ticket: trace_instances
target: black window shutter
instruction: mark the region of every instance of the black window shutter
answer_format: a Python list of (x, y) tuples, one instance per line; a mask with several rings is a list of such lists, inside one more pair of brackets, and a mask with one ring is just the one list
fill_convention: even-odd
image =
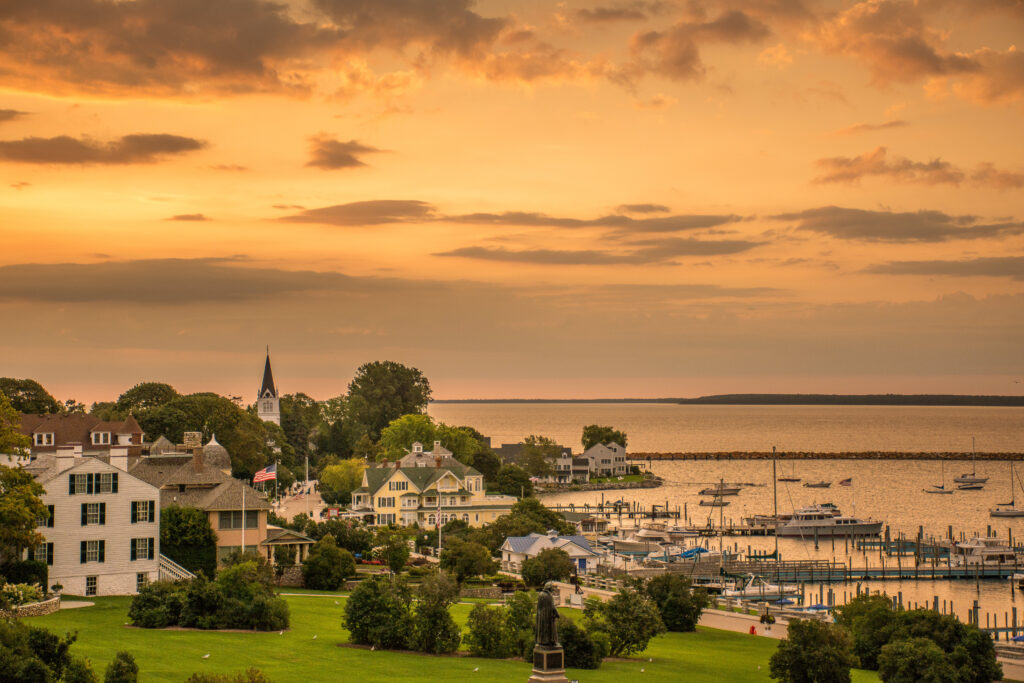
[(87, 480), (86, 490), (87, 494), (94, 494), (94, 474), (89, 472), (86, 476)]
[(106, 503), (100, 503), (99, 516), (99, 522), (101, 525), (105, 525), (105, 513)]
[(137, 511), (137, 507), (135, 502), (130, 502), (130, 523), (135, 524), (138, 520)]
[(136, 539), (130, 539), (130, 560), (134, 562), (137, 558), (137, 548)]
[(148, 559), (154, 559), (154, 550), (155, 542), (154, 544), (155, 539), (151, 537), (147, 540), (149, 541), (148, 548)]
[(105, 541), (103, 540), (98, 541), (99, 545), (99, 562), (105, 562)]
[(55, 505), (49, 505), (48, 507), (49, 517), (47, 521), (47, 528), (54, 528), (55, 518)]
[(76, 486), (75, 487), (76, 479), (76, 475), (72, 474), (68, 476), (69, 486), (69, 495), (74, 495)]
[(46, 543), (47, 553), (47, 558), (46, 560), (48, 565), (53, 566), (53, 553), (54, 543)]
[(81, 506), (81, 525), (83, 526), (87, 525), (88, 519), (88, 513), (87, 508), (88, 504), (84, 503)]
[(87, 541), (81, 541), (80, 546), (80, 563), (84, 564), (87, 560)]
[(33, 561), (35, 558), (35, 549), (31, 547), (27, 549), (27, 561)]
[(147, 521), (151, 523), (155, 521), (155, 501), (148, 501), (148, 506)]
[(112, 477), (111, 490), (112, 493), (118, 493), (118, 473), (114, 472), (116, 473), (112, 473)]

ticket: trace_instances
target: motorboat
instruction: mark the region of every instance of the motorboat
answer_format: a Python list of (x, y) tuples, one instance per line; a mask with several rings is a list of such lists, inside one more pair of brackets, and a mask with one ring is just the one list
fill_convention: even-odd
[(700, 536), (699, 532), (691, 528), (680, 526), (670, 526), (665, 529), (673, 543), (674, 542), (686, 539), (695, 538)]
[(972, 435), (972, 469), (971, 473), (965, 473), (957, 477), (954, 477), (953, 481), (959, 484), (982, 484), (987, 483), (989, 477), (978, 477), (976, 473), (976, 462), (975, 439)]
[(821, 482), (814, 483), (810, 482), (804, 483), (804, 487), (809, 488), (828, 488), (831, 486), (831, 482), (825, 481), (819, 481)]
[(1011, 497), (1009, 503), (998, 503), (996, 507), (990, 510), (990, 516), (994, 517), (1009, 518), (1024, 517), (1024, 509), (1015, 507), (1015, 492), (1014, 481), (1016, 477), (1013, 461), (1010, 461), (1010, 487)]
[(1015, 551), (996, 537), (984, 537), (976, 536), (967, 541), (957, 543), (953, 546), (950, 561), (953, 566), (992, 565), (1015, 564), (1017, 560)]
[(710, 500), (700, 500), (699, 505), (703, 507), (724, 507), (729, 505), (731, 503), (728, 501), (723, 501), (720, 497)]
[(730, 597), (754, 600), (776, 600), (791, 595), (800, 595), (799, 585), (791, 584), (772, 584), (759, 575), (748, 574), (738, 581), (735, 588), (722, 590), (723, 597)]
[(957, 490), (962, 490), (966, 491), (971, 490), (983, 490), (983, 484), (979, 483), (964, 483), (957, 486)]
[(776, 527), (776, 536), (810, 538), (817, 536), (821, 537), (874, 536), (880, 534), (883, 522), (875, 520), (844, 516), (836, 506), (832, 504), (810, 506), (796, 510), (789, 521)]
[(699, 493), (700, 495), (719, 496), (727, 496), (738, 495), (741, 487), (714, 486), (702, 489)]
[(639, 553), (648, 552), (661, 552), (664, 544), (671, 544), (671, 538), (667, 532), (660, 530), (648, 528), (639, 528), (627, 537), (606, 537), (615, 552)]

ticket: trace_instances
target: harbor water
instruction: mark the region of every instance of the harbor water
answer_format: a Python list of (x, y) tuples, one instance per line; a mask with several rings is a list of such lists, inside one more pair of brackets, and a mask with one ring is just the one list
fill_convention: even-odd
[[(1024, 519), (990, 518), (989, 509), (1011, 498), (1009, 461), (969, 460), (973, 435), (979, 452), (1024, 453), (1024, 408), (809, 406), (686, 406), (667, 404), (431, 404), (429, 414), (448, 424), (474, 426), (495, 444), (515, 442), (532, 433), (547, 436), (578, 451), (583, 425), (605, 424), (627, 432), (631, 452), (704, 452), (763, 451), (846, 452), (890, 451), (894, 457), (876, 460), (826, 459), (777, 461), (778, 476), (799, 477), (801, 482), (778, 483), (778, 511), (785, 514), (808, 504), (832, 502), (846, 514), (883, 520), (895, 538), (900, 533), (913, 540), (921, 527), (926, 537), (946, 538), (952, 529), (955, 539), (991, 532), (1006, 540), (1011, 533), (1015, 543), (1024, 542)], [(650, 469), (665, 481), (661, 488), (545, 494), (543, 502), (553, 505), (594, 505), (619, 499), (649, 508), (654, 504), (684, 511), (689, 524), (706, 525), (708, 521), (740, 524), (742, 517), (773, 513), (772, 464), (770, 460), (681, 460), (650, 462)], [(1024, 596), (1014, 589), (1012, 580), (917, 580), (861, 582), (861, 590), (881, 590), (891, 595), (902, 593), (904, 604), (932, 604), (935, 595), (963, 619), (977, 599), (983, 626), (986, 613), (999, 615), (1000, 624), (1015, 606), (1024, 611)], [(878, 552), (849, 549), (844, 539), (807, 540), (779, 538), (778, 547), (783, 560), (820, 559), (877, 566), (883, 561)], [(952, 487), (952, 477), (973, 470), (990, 479), (981, 491), (958, 491), (951, 495), (929, 495), (922, 490), (943, 482)], [(722, 509), (699, 507), (700, 489), (722, 482), (749, 484)], [(774, 550), (774, 537), (726, 537), (723, 543), (741, 550)], [(963, 459), (946, 461), (944, 472), (938, 460), (899, 460), (898, 452), (964, 452)], [(856, 583), (807, 584), (808, 595), (833, 590), (837, 603), (856, 592)], [(805, 488), (804, 482), (832, 481), (829, 489)], [(1013, 497), (1024, 506), (1024, 493), (1018, 485)], [(888, 567), (898, 563), (895, 557), (883, 558)], [(851, 486), (839, 486), (839, 482), (851, 478)], [(899, 561), (913, 565), (913, 555)], [(1018, 472), (1024, 478), (1024, 462)]]

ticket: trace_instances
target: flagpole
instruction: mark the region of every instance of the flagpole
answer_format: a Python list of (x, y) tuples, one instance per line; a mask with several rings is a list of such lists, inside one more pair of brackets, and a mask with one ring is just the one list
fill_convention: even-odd
[(275, 460), (275, 500), (280, 504), (278, 489), (277, 466), (280, 460)]
[(306, 513), (307, 519), (309, 516), (309, 494), (308, 461), (308, 455), (306, 455), (305, 460), (305, 475), (304, 494)]
[(242, 526), (242, 535), (241, 539), (242, 549), (241, 551), (243, 555), (245, 552), (245, 529), (246, 525), (245, 512), (245, 489), (248, 483), (243, 481), (242, 498), (242, 518), (241, 522)]

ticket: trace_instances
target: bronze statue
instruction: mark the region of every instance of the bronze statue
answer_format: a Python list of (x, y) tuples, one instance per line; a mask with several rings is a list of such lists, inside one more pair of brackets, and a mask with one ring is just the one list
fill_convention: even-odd
[(559, 647), (557, 632), (556, 621), (558, 615), (555, 607), (554, 598), (552, 593), (556, 586), (551, 582), (547, 582), (539, 594), (536, 612), (536, 620), (535, 641), (537, 646), (554, 647)]

